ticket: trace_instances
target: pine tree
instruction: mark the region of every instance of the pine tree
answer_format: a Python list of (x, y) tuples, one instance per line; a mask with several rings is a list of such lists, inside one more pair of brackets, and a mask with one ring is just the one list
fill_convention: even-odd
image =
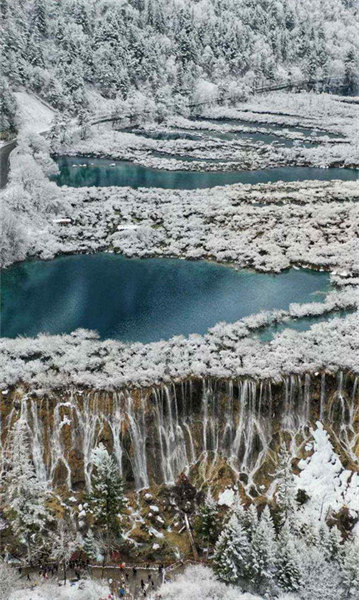
[(301, 562), (299, 554), (296, 548), (292, 534), (287, 523), (285, 523), (278, 535), (277, 542), (276, 569), (275, 576), (280, 587), (286, 591), (291, 592), (295, 592), (300, 589), (302, 581)]
[(84, 552), (85, 552), (89, 559), (96, 560), (96, 559), (98, 555), (98, 546), (94, 535), (91, 529), (90, 528), (84, 540), (83, 547)]
[(239, 522), (237, 515), (233, 513), (224, 528), (219, 538), (215, 548), (214, 565), (215, 563), (215, 571), (220, 579), (227, 583), (237, 584), (248, 579), (249, 575), (248, 560), (250, 550), (250, 546), (246, 532)]
[(237, 506), (238, 515), (240, 520), (242, 520), (244, 526), (248, 536), (249, 540), (252, 541), (258, 526), (258, 514), (256, 506), (252, 503), (248, 509), (244, 510), (243, 506)]
[(35, 0), (34, 5), (34, 24), (40, 33), (45, 36), (47, 33), (47, 17), (45, 5), (44, 0)]
[(343, 551), (342, 538), (341, 534), (339, 530), (336, 526), (329, 527), (325, 522), (322, 522), (319, 527), (318, 535), (319, 539), (319, 544), (323, 550), (323, 553), (327, 560), (329, 561), (333, 560), (341, 563), (343, 559)]
[(200, 514), (199, 533), (207, 545), (207, 557), (209, 552), (209, 546), (215, 544), (218, 536), (218, 509), (217, 504), (209, 491), (206, 497), (204, 505), (201, 507)]
[(350, 539), (345, 543), (344, 550), (343, 572), (342, 583), (343, 594), (342, 596), (343, 600), (356, 599), (359, 597), (359, 542), (356, 540), (354, 541)]
[(118, 516), (124, 508), (126, 504), (124, 493), (124, 485), (122, 479), (118, 473), (118, 468), (116, 462), (110, 455), (102, 443), (92, 452), (92, 460), (94, 467), (91, 479), (91, 492), (89, 493), (88, 500), (94, 519), (94, 525), (104, 533), (107, 554), (110, 550), (111, 540), (115, 537), (119, 535), (120, 531)]
[(295, 514), (297, 509), (296, 494), (296, 486), (294, 476), (291, 465), (291, 455), (283, 444), (280, 450), (278, 466), (275, 473), (275, 477), (277, 481), (277, 487), (275, 496), (280, 512), (280, 520), (283, 525), (288, 519), (291, 523), (295, 518)]
[(266, 506), (257, 525), (253, 531), (251, 545), (251, 579), (257, 589), (265, 591), (272, 582), (275, 563), (275, 558), (277, 549), (275, 531), (273, 523), (268, 506)]
[(34, 557), (35, 553), (40, 551), (43, 544), (43, 536), (52, 518), (45, 505), (48, 495), (43, 483), (38, 480), (33, 463), (30, 458), (30, 449), (27, 426), (24, 419), (19, 419), (15, 424), (10, 436), (8, 470), (5, 477), (4, 494), (5, 513), (10, 521), (13, 532), (20, 542), (24, 539), (27, 549), (27, 554), (29, 563)]
[(16, 108), (16, 102), (15, 98), (10, 90), (5, 78), (0, 77), (0, 88), (2, 92), (0, 96), (0, 131), (4, 131), (13, 130), (15, 126)]
[(353, 49), (350, 49), (347, 53), (345, 57), (344, 63), (345, 67), (345, 85), (347, 89), (348, 93), (352, 93), (357, 85), (359, 77), (359, 74), (356, 62), (355, 54)]

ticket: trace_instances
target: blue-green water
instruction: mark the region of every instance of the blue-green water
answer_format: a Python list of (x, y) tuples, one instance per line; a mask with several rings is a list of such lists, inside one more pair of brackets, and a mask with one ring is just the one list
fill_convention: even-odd
[[(158, 140), (174, 140), (185, 139), (199, 141), (206, 139), (233, 140), (240, 140), (252, 143), (262, 142), (265, 144), (271, 144), (282, 145), (290, 147), (298, 142), (276, 134), (247, 131), (243, 132), (239, 131), (221, 132), (217, 130), (205, 129), (199, 129), (197, 134), (192, 134), (187, 131), (180, 130), (167, 132), (158, 131), (154, 130), (128, 129), (127, 132), (148, 138)], [(310, 146), (315, 143), (317, 146), (318, 142), (306, 141), (301, 140), (300, 144)]]
[(236, 271), (232, 268), (203, 261), (186, 261), (178, 259), (128, 259), (117, 255), (103, 254), (60, 257), (48, 262), (40, 261), (29, 261), (17, 264), (4, 271), (1, 282), (2, 300), (1, 336), (12, 337), (19, 335), (34, 336), (41, 332), (53, 334), (68, 333), (79, 327), (97, 330), (102, 338), (116, 338), (121, 340), (147, 342), (170, 338), (174, 335), (197, 333), (202, 334), (210, 327), (221, 321), (233, 322), (263, 309), (287, 309), (290, 302), (322, 301), (329, 288), (329, 274), (306, 270), (289, 270), (281, 274), (264, 274), (247, 271)]
[(284, 167), (252, 171), (209, 172), (177, 171), (158, 170), (138, 165), (128, 161), (117, 161), (101, 158), (71, 157), (60, 156), (56, 160), (60, 170), (60, 174), (52, 178), (61, 186), (66, 185), (71, 187), (96, 186), (104, 187), (111, 186), (129, 186), (135, 188), (143, 187), (148, 188), (185, 189), (208, 188), (237, 183), (250, 184), (274, 182), (280, 181), (327, 180), (337, 179), (344, 180), (359, 180), (359, 170), (334, 168), (328, 169), (323, 169), (311, 167)]
[(260, 331), (258, 336), (264, 343), (272, 340), (276, 334), (281, 333), (286, 329), (290, 329), (298, 331), (305, 331), (310, 329), (313, 324), (324, 323), (330, 321), (334, 318), (342, 318), (354, 311), (351, 310), (342, 310), (338, 311), (335, 311), (321, 315), (304, 317), (287, 321), (269, 326)]

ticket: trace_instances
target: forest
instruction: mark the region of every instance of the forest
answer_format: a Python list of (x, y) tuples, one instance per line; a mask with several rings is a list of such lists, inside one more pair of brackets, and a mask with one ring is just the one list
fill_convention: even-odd
[(358, 46), (356, 22), (358, 6), (355, 0), (231, 0), (99, 0), (1, 0), (1, 68), (3, 93), (0, 130), (15, 126), (15, 103), (11, 90), (17, 86), (25, 86), (60, 110), (74, 115), (91, 110), (105, 99), (138, 103), (138, 93), (146, 99), (144, 104), (153, 103), (160, 117), (172, 112), (179, 113), (191, 102), (206, 101), (212, 97), (230, 102), (246, 97), (256, 88), (276, 82), (331, 78), (344, 78), (349, 89), (353, 88), (358, 71)]

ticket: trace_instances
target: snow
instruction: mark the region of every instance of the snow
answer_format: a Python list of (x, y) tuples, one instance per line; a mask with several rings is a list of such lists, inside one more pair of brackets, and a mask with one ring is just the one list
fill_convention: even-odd
[(306, 491), (309, 497), (308, 505), (309, 509), (316, 512), (321, 518), (325, 518), (330, 511), (339, 511), (343, 506), (347, 506), (352, 516), (359, 516), (359, 474), (343, 467), (339, 456), (334, 450), (329, 437), (322, 424), (318, 421), (315, 430), (312, 430), (313, 444), (313, 453), (307, 458), (300, 461), (298, 465), (301, 471), (297, 479), (297, 487)]
[(232, 507), (235, 501), (235, 497), (236, 497), (235, 493), (233, 489), (228, 488), (223, 492), (219, 495), (218, 502), (218, 504), (222, 506), (222, 505), (230, 507)]
[(161, 586), (159, 592), (161, 595), (162, 600), (187, 600), (191, 599), (196, 600), (264, 600), (261, 597), (247, 593), (243, 593), (240, 588), (233, 586), (228, 586), (218, 581), (215, 577), (213, 572), (208, 567), (196, 565), (187, 567), (184, 573), (176, 576), (174, 580)]
[(19, 116), (23, 132), (40, 133), (47, 131), (50, 127), (55, 116), (55, 111), (33, 95), (23, 91), (19, 92), (15, 92), (15, 95), (18, 106)]
[[(0, 387), (7, 387), (21, 381), (41, 390), (72, 385), (84, 385), (98, 389), (105, 389), (161, 384), (191, 377), (253, 377), (261, 379), (281, 379), (284, 375), (310, 373), (326, 369), (336, 372), (341, 369), (358, 373), (359, 321), (355, 314), (313, 325), (308, 331), (299, 332), (289, 329), (275, 335), (271, 343), (267, 344), (248, 335), (244, 320), (231, 324), (219, 324), (203, 335), (178, 336), (169, 340), (144, 344), (121, 343), (114, 340), (98, 341), (96, 333), (80, 329), (70, 335), (49, 336), (40, 335), (36, 338), (0, 338), (0, 355), (2, 362)], [(257, 321), (262, 326), (262, 321), (260, 313)]]
[(18, 590), (10, 595), (9, 600), (99, 600), (99, 598), (107, 598), (110, 590), (107, 585), (98, 581), (88, 580), (73, 584), (68, 583), (60, 586), (54, 583), (46, 583), (38, 585), (33, 588)]

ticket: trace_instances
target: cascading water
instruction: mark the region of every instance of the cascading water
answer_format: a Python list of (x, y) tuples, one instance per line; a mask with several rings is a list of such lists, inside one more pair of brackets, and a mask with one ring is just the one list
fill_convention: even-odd
[(204, 478), (210, 478), (215, 471), (216, 465), (225, 462), (235, 475), (241, 478), (249, 488), (257, 482), (262, 466), (278, 447), (283, 435), (289, 436), (293, 455), (297, 455), (310, 433), (310, 426), (320, 419), (349, 459), (358, 463), (359, 433), (359, 388), (357, 379), (340, 372), (337, 376), (321, 374), (290, 375), (278, 383), (269, 381), (197, 379), (140, 391), (99, 392), (74, 390), (56, 397), (52, 395), (40, 397), (24, 393), (20, 403), (9, 397), (6, 403), (7, 409), (2, 416), (2, 456), (6, 458), (6, 449), (10, 430), (16, 420), (21, 417), (26, 421), (30, 435), (32, 457), (39, 480), (58, 486), (67, 486), (70, 490), (90, 486), (92, 466), (91, 453), (101, 441), (111, 450), (117, 462), (119, 471), (129, 486), (139, 489), (148, 487), (153, 483), (173, 484), (181, 472), (197, 471)]

